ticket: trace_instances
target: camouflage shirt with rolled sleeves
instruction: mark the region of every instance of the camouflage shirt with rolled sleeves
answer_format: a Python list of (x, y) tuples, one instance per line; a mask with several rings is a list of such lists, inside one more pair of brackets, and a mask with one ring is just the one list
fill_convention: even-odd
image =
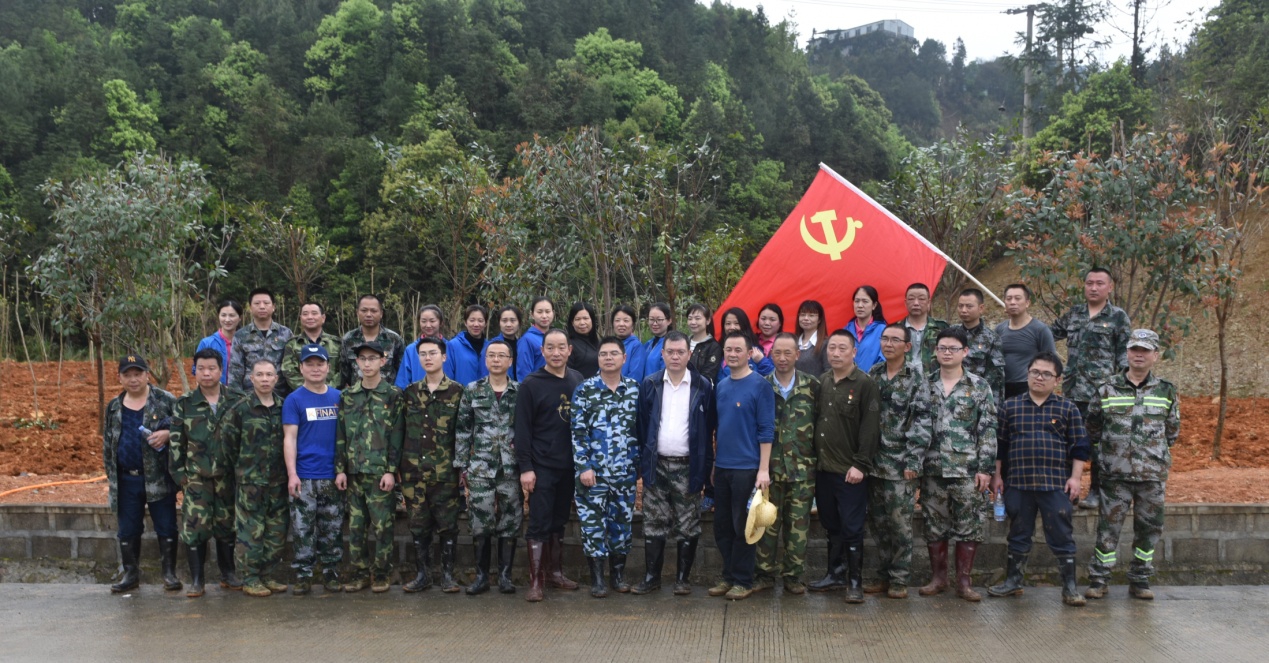
[(294, 336), (290, 329), (274, 321), (266, 332), (259, 330), (252, 321), (234, 334), (230, 360), (230, 370), (229, 385), (245, 393), (254, 390), (250, 376), (252, 366), (260, 359), (266, 359), (272, 362), (280, 376), (282, 372), (282, 360), (286, 344)]
[[(107, 404), (105, 415), (106, 422), (102, 456), (109, 485), (109, 503), (112, 511), (118, 512), (118, 447), (122, 431), (122, 402), (127, 392), (122, 392)], [(146, 502), (154, 502), (164, 498), (176, 490), (174, 483), (169, 471), (170, 444), (157, 451), (147, 443), (143, 449), (143, 472), (145, 484)], [(172, 394), (150, 384), (147, 401), (142, 411), (142, 424), (152, 431), (169, 429), (176, 399)]]
[(288, 477), (283, 453), (284, 435), (281, 418), (282, 400), (275, 396), (273, 406), (263, 406), (258, 395), (253, 392), (239, 399), (229, 408), (221, 422), (221, 434), (226, 456), (234, 469), (235, 479), (238, 485), (266, 486), (273, 485), (278, 486), (285, 485)]
[(1076, 402), (1091, 402), (1095, 397), (1099, 385), (1114, 374), (1127, 368), (1127, 340), (1132, 329), (1128, 314), (1122, 309), (1107, 303), (1097, 315), (1090, 318), (1087, 304), (1076, 304), (1049, 326), (1055, 340), (1067, 339), (1068, 356), (1063, 382), (1063, 395)]
[(932, 439), (929, 393), (924, 376), (910, 363), (905, 360), (903, 368), (892, 378), (888, 377), (886, 362), (875, 364), (869, 372), (880, 393), (881, 411), (881, 439), (870, 476), (886, 480), (903, 480), (905, 470), (920, 474)]
[[(351, 385), (360, 381), (362, 376), (361, 371), (357, 363), (354, 348), (367, 341), (360, 326), (342, 335), (340, 347), (333, 369), (338, 369), (340, 385)], [(380, 371), (383, 380), (394, 385), (397, 372), (400, 368), (406, 345), (403, 339), (397, 332), (381, 326), (375, 341), (379, 342), (387, 361)], [(333, 359), (337, 356), (331, 355)]]
[(1180, 428), (1179, 404), (1175, 385), (1152, 374), (1139, 386), (1132, 384), (1122, 371), (1099, 386), (1095, 399), (1090, 403), (1086, 425), (1090, 439), (1097, 449), (1097, 459), (1101, 477), (1129, 481), (1166, 481), (1171, 463), (1170, 449), (1177, 439)]
[(229, 386), (221, 385), (221, 394), (214, 409), (198, 387), (177, 399), (173, 409), (170, 443), (171, 453), (170, 466), (173, 479), (180, 485), (189, 477), (219, 478), (233, 475), (232, 465), (226, 455), (221, 436), (221, 426), (225, 416), (235, 403), (243, 397), (243, 393)]
[(990, 475), (995, 471), (997, 420), (995, 398), (985, 380), (966, 371), (950, 393), (945, 396), (940, 373), (936, 372), (928, 378), (927, 389), (930, 404), (931, 444), (924, 463), (923, 472), (926, 476), (949, 478), (967, 478), (979, 473)]
[[(938, 372), (938, 366), (935, 355), (936, 338), (939, 332), (949, 327), (949, 323), (945, 321), (931, 317), (927, 317), (926, 325), (921, 335), (921, 343), (913, 343), (906, 357), (907, 362), (912, 362), (927, 375), (932, 372)], [(912, 332), (915, 338), (917, 332), (908, 322), (906, 318), (901, 322)]]
[[(303, 347), (314, 344), (302, 331), (286, 343), (283, 354), (281, 374), (285, 379), (288, 393), (297, 389), (305, 383), (300, 368), (300, 357)], [(316, 343), (325, 348), (330, 359), (338, 359), (341, 346), (340, 337), (322, 331)], [(341, 388), (340, 375), (336, 365), (331, 363), (326, 379), (326, 384), (331, 387)]]
[(772, 385), (776, 396), (775, 439), (770, 453), (769, 474), (772, 481), (807, 481), (813, 479), (816, 461), (815, 444), (815, 427), (818, 416), (818, 404), (820, 393), (820, 383), (818, 378), (801, 371), (796, 371), (792, 390), (786, 400), (774, 372), (764, 378)]
[(637, 469), (640, 447), (636, 434), (638, 395), (638, 382), (624, 375), (616, 389), (609, 389), (600, 375), (581, 382), (573, 393), (571, 421), (575, 472), (579, 474), (592, 469), (598, 477), (621, 478), (634, 477)]
[(397, 472), (402, 452), (403, 424), (402, 392), (386, 379), (382, 379), (374, 389), (366, 389), (359, 379), (356, 385), (341, 390), (336, 435), (335, 473), (379, 475)]
[(476, 478), (489, 479), (518, 476), (514, 445), (514, 416), (518, 383), (510, 379), (500, 398), (496, 394), (486, 376), (465, 387), (459, 404), (455, 440), (454, 467)]
[[(400, 470), (403, 481), (457, 481), (454, 461), (460, 404), (466, 391), (462, 386), (447, 377), (443, 377), (434, 391), (429, 391), (425, 378), (408, 386), (403, 392), (405, 431), (402, 459)], [(514, 411), (514, 400), (511, 405)]]
[(1005, 363), (1000, 336), (981, 319), (979, 324), (971, 329), (959, 324), (952, 326), (964, 331), (969, 339), (968, 352), (963, 362), (964, 369), (986, 379), (998, 402), (1004, 401)]

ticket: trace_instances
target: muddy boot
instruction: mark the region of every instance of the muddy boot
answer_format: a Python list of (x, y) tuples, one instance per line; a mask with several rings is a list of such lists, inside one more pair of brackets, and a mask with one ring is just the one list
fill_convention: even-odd
[(1086, 598), (1079, 593), (1076, 584), (1076, 559), (1072, 556), (1058, 558), (1058, 564), (1062, 582), (1062, 595), (1063, 603), (1070, 606), (1081, 607), (1086, 605)]
[(546, 572), (544, 568), (545, 541), (526, 540), (528, 559), (530, 586), (526, 594), (526, 601), (533, 602), (542, 601), (544, 597), (545, 577)]
[(1108, 594), (1108, 582), (1104, 579), (1097, 578), (1091, 580), (1090, 585), (1083, 595), (1088, 599), (1102, 599)]
[(608, 594), (608, 588), (604, 578), (604, 573), (605, 557), (588, 557), (587, 560), (591, 578), (591, 586), (590, 593), (593, 598), (605, 598)]
[(563, 547), (562, 534), (557, 533), (549, 536), (545, 553), (545, 561), (548, 584), (554, 588), (566, 590), (578, 590), (578, 584), (565, 576), (562, 570)]
[(663, 569), (666, 541), (665, 537), (645, 538), (644, 552), (645, 558), (645, 577), (631, 590), (634, 594), (643, 595), (661, 588), (661, 576)]
[(677, 595), (689, 595), (691, 591), (690, 575), (699, 542), (698, 536), (678, 542), (677, 551), (677, 559), (676, 578), (673, 593)]
[(219, 587), (236, 591), (242, 589), (242, 583), (235, 572), (234, 555), (234, 543), (216, 539), (217, 566), (220, 574)]
[(1025, 565), (1028, 557), (1026, 554), (1009, 553), (1007, 561), (1007, 574), (1005, 580), (999, 584), (988, 588), (988, 595), (995, 597), (1003, 597), (1023, 594), (1024, 581), (1023, 577)]
[(489, 572), (492, 554), (491, 547), (491, 537), (487, 535), (475, 538), (473, 547), (476, 564), (476, 576), (474, 580), (464, 591), (469, 595), (478, 595), (490, 590)]
[(187, 546), (187, 559), (191, 576), (191, 583), (186, 593), (186, 597), (195, 598), (203, 596), (205, 591), (204, 569), (208, 543), (204, 542), (196, 546)]
[(454, 576), (454, 568), (456, 553), (456, 535), (450, 534), (443, 536), (441, 543), (441, 553), (442, 575), (439, 585), (441, 590), (446, 593), (458, 593), (461, 589)]
[(956, 547), (957, 596), (969, 602), (981, 602), (982, 596), (972, 588), (972, 570), (977, 546), (977, 542), (965, 541), (958, 541)]
[(138, 589), (140, 576), (139, 567), (139, 556), (141, 544), (140, 536), (119, 541), (119, 550), (123, 571), (119, 581), (111, 586), (111, 593), (122, 593)]
[(161, 559), (161, 574), (164, 591), (179, 591), (184, 587), (176, 575), (175, 569), (177, 554), (178, 540), (174, 538), (160, 537), (158, 541)]
[(431, 539), (431, 535), (413, 536), (413, 542), (416, 554), (416, 575), (414, 579), (403, 584), (403, 590), (408, 593), (418, 592), (428, 588), (432, 585), (429, 567), (429, 563)]
[(516, 589), (511, 576), (513, 566), (517, 540), (512, 537), (499, 537), (498, 542), (498, 561), (499, 567), (498, 584), (500, 593), (509, 594), (514, 594)]
[(840, 538), (830, 538), (828, 548), (828, 566), (826, 574), (823, 578), (810, 584), (807, 588), (813, 592), (825, 592), (845, 588), (848, 584), (845, 560), (845, 544)]
[(859, 546), (849, 546), (846, 552), (848, 586), (845, 599), (845, 603), (857, 604), (864, 603), (865, 599), (862, 582), (863, 549)]
[(922, 596), (931, 596), (939, 594), (945, 591), (948, 585), (947, 569), (948, 555), (948, 540), (941, 540), (927, 544), (932, 574), (930, 583), (920, 588), (918, 593)]
[(1150, 587), (1148, 581), (1143, 579), (1141, 580), (1130, 582), (1129, 591), (1129, 595), (1134, 598), (1142, 600), (1153, 600), (1154, 596), (1153, 592)]
[(610, 566), (610, 579), (612, 589), (620, 593), (627, 593), (631, 591), (631, 586), (625, 581), (624, 572), (627, 561), (627, 554), (613, 554), (609, 556)]
[(863, 586), (863, 590), (865, 594), (875, 594), (886, 593), (890, 587), (890, 581), (885, 578), (880, 578), (868, 581)]

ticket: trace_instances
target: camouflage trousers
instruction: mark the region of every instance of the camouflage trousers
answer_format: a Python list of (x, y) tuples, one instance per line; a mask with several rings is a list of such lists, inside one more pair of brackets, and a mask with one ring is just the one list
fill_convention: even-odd
[[(800, 481), (772, 481), (768, 490), (768, 497), (777, 509), (777, 520), (774, 526), (767, 527), (756, 548), (756, 570), (758, 576), (773, 578), (779, 576), (799, 579), (803, 576), (809, 525), (809, 517), (815, 484), (813, 480)], [(777, 565), (777, 559), (780, 537), (784, 542), (783, 557)]]
[(343, 497), (335, 486), (334, 479), (301, 479), (300, 497), (290, 500), (291, 529), (293, 538), (293, 560), (292, 565), (297, 577), (308, 578), (312, 576), (315, 562), (320, 562), (324, 570), (338, 570), (342, 555)]
[[(348, 474), (349, 563), (355, 576), (362, 577), (369, 571), (376, 578), (385, 578), (392, 572), (392, 559), (395, 502), (392, 491), (383, 491), (378, 487), (383, 475), (375, 473), (367, 474)], [(368, 540), (371, 532), (375, 538), (373, 544)]]
[(636, 478), (633, 474), (626, 477), (605, 477), (597, 475), (595, 485), (586, 488), (578, 478), (576, 482), (575, 495), (584, 552), (587, 557), (605, 557), (609, 555), (626, 555), (631, 548), (632, 522), (636, 492)]
[(205, 543), (212, 538), (226, 542), (235, 541), (235, 480), (231, 477), (211, 477), (189, 476), (183, 488), (181, 538), (182, 542), (192, 547)]
[(984, 541), (984, 517), (986, 506), (985, 497), (976, 491), (974, 477), (948, 478), (933, 476), (926, 476), (921, 479), (920, 502), (925, 520), (925, 538), (928, 543), (950, 539), (961, 541), (980, 542)]
[(893, 584), (907, 586), (910, 578), (914, 534), (912, 524), (918, 480), (890, 480), (873, 477), (869, 487), (869, 522), (878, 551), (879, 562), (878, 573), (880, 578)]
[(676, 540), (687, 540), (701, 536), (700, 511), (701, 493), (690, 493), (690, 463), (688, 459), (658, 457), (655, 470), (655, 479), (650, 487), (645, 481), (642, 507), (644, 516), (643, 529), (645, 538), (668, 538), (672, 533)]
[(1100, 502), (1096, 545), (1089, 567), (1089, 578), (1108, 579), (1116, 562), (1121, 528), (1131, 507), (1133, 513), (1133, 556), (1127, 574), (1130, 581), (1144, 581), (1154, 574), (1153, 559), (1164, 525), (1165, 481), (1124, 481), (1103, 477), (1100, 488)]
[(405, 501), (409, 528), (412, 536), (455, 535), (458, 529), (458, 516), (460, 512), (459, 486), (456, 474), (446, 479), (439, 479), (434, 474), (430, 478), (420, 479), (402, 479), (401, 492)]
[(241, 485), (237, 486), (235, 523), (237, 534), (235, 553), (236, 567), (246, 583), (270, 578), (281, 561), (288, 525), (288, 513), (285, 483), (266, 485)]
[(467, 482), (469, 501), (470, 525), (473, 537), (493, 536), (504, 538), (517, 537), (524, 518), (524, 500), (518, 477), (501, 476), (495, 479), (479, 478), (468, 475)]

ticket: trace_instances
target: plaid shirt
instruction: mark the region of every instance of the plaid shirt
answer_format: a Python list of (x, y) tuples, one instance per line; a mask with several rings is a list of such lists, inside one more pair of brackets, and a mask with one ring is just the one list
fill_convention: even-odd
[(1090, 456), (1090, 444), (1081, 415), (1073, 401), (1052, 393), (1042, 405), (1036, 405), (1028, 392), (1006, 400), (999, 421), (997, 460), (1001, 461), (1007, 484), (1018, 489), (1044, 491), (1063, 489), (1070, 474), (1071, 459), (1087, 461)]

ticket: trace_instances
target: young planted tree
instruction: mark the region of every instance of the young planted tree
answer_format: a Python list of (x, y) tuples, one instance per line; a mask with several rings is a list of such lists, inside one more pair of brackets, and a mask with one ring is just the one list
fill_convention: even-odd
[(334, 247), (330, 241), (320, 236), (319, 229), (293, 219), (291, 207), (285, 207), (279, 214), (274, 214), (265, 205), (258, 204), (252, 206), (244, 217), (242, 236), (247, 253), (272, 265), (282, 272), (293, 287), (300, 305), (309, 300), (310, 291), (320, 278), (347, 256), (348, 249)]

